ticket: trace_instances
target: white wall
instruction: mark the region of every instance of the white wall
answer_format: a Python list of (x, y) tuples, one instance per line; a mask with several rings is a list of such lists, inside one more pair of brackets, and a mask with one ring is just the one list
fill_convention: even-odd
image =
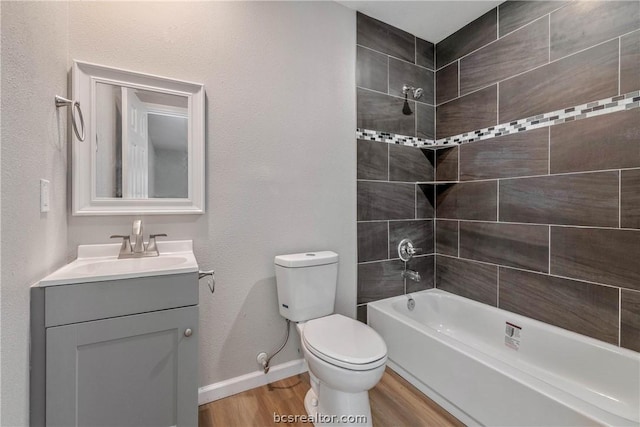
[[(207, 180), (208, 204), (205, 216), (144, 217), (147, 232), (168, 232), (171, 239), (193, 239), (201, 268), (216, 268), (218, 288), (212, 297), (202, 286), (200, 332), (200, 384), (205, 385), (256, 370), (255, 353), (272, 350), (282, 337), (284, 322), (277, 313), (273, 259), (276, 254), (332, 248), (341, 255), (337, 312), (355, 316), (356, 279), (355, 98), (355, 12), (331, 2), (295, 3), (153, 3), (51, 3), (3, 2), (2, 11), (2, 257), (2, 420), (3, 427), (28, 424), (28, 358), (29, 286), (64, 262), (80, 243), (107, 242), (109, 234), (127, 232), (133, 217), (67, 218), (66, 172), (67, 130), (64, 109), (57, 116), (52, 96), (67, 93), (67, 75), (72, 58), (205, 83), (207, 91)], [(39, 181), (42, 176), (52, 182), (52, 212), (39, 214)], [(298, 357), (295, 333), (285, 351), (273, 361), (277, 364)]]
[[(1, 332), (0, 333), (0, 424), (2, 424), (2, 385), (2, 345)], [(0, 242), (2, 242), (2, 229), (1, 225), (2, 211), (2, 197), (0, 197)], [(0, 271), (0, 309), (2, 306), (2, 275)], [(0, 146), (1, 148), (2, 132), (1, 107), (1, 101), (0, 103)], [(2, 10), (2, 2), (0, 2), (0, 35), (2, 26), (1, 22)], [(0, 190), (1, 188), (1, 158), (2, 160), (1, 151), (2, 151), (0, 148)], [(0, 65), (0, 94), (1, 92), (2, 72), (2, 68)], [(0, 267), (2, 264), (2, 246), (0, 243)], [(0, 312), (0, 332), (2, 329), (2, 316)], [(2, 37), (0, 37), (0, 53), (2, 48)]]
[[(164, 149), (155, 148), (151, 142), (149, 145), (149, 151), (153, 150), (153, 165), (149, 163), (149, 194), (157, 197), (174, 198), (187, 197), (188, 193), (188, 168), (187, 149), (182, 150)], [(153, 187), (151, 182), (153, 178)]]
[[(63, 3), (2, 2), (1, 59), (2, 83), (1, 118), (2, 122), (1, 139), (1, 213), (2, 245), (1, 275), (2, 279), (1, 322), (2, 419), (1, 426), (20, 426), (28, 423), (29, 299), (29, 286), (65, 262), (67, 248), (67, 205), (66, 201), (67, 143), (66, 110), (57, 111), (54, 105), (54, 95), (67, 95), (67, 51), (68, 5)], [(45, 215), (40, 213), (39, 178), (51, 180), (51, 211)]]
[[(212, 296), (203, 283), (200, 298), (200, 384), (205, 385), (256, 370), (256, 353), (275, 349), (283, 336), (284, 320), (278, 315), (273, 264), (274, 255), (301, 251), (331, 249), (341, 254), (338, 311), (354, 317), (356, 290), (355, 84), (355, 12), (332, 2), (224, 2), (140, 3), (91, 3), (73, 2), (69, 5), (69, 58), (205, 83), (207, 94), (207, 214), (198, 216), (144, 217), (145, 232), (167, 232), (170, 239), (194, 239), (197, 259), (202, 268), (216, 268), (217, 292)], [(128, 232), (133, 217), (69, 218), (69, 254), (81, 243), (107, 242), (110, 234)], [(297, 358), (297, 334), (292, 334), (292, 341), (273, 363), (279, 363)]]

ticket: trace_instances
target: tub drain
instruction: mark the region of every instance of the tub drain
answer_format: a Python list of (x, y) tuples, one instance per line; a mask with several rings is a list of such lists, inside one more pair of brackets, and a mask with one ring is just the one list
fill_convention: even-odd
[(412, 311), (415, 307), (415, 300), (412, 298), (410, 296), (407, 302), (407, 307), (409, 311)]

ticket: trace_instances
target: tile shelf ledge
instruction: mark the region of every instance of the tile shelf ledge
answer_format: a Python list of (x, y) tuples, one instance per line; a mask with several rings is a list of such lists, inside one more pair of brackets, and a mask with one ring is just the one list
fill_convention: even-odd
[(579, 120), (601, 115), (624, 111), (640, 107), (640, 89), (632, 92), (545, 113), (488, 127), (434, 140), (367, 129), (356, 128), (356, 138), (371, 141), (409, 146), (434, 150), (450, 148), (463, 144), (484, 140), (535, 129), (557, 125), (567, 122)]
[(461, 182), (462, 181), (420, 181), (414, 183), (417, 185), (448, 185), (457, 184)]

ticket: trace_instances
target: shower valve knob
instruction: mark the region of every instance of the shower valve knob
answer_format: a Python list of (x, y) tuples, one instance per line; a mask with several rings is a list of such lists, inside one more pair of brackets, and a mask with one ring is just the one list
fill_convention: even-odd
[(403, 239), (398, 246), (398, 255), (401, 260), (405, 262), (409, 261), (415, 254), (421, 251), (421, 249), (414, 246), (413, 242), (409, 239)]

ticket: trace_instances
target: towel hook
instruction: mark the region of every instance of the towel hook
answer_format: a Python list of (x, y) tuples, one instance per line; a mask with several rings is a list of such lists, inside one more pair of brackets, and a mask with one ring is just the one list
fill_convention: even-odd
[[(56, 108), (71, 106), (72, 110), (71, 112), (72, 126), (75, 134), (77, 138), (81, 141), (85, 141), (85, 125), (83, 116), (79, 101), (73, 101), (60, 96), (55, 95), (55, 102)], [(80, 135), (76, 120), (76, 111), (79, 118), (82, 131)]]

